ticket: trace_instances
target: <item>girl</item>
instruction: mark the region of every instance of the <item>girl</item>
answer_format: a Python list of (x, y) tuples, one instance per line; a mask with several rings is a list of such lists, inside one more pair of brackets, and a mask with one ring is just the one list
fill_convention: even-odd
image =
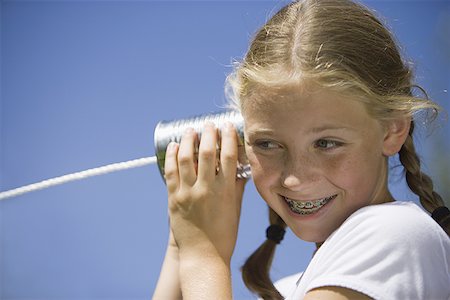
[[(243, 115), (245, 127), (245, 147), (255, 186), (270, 208), (270, 225), (267, 231), (267, 239), (246, 262), (242, 271), (247, 287), (264, 299), (354, 299), (450, 299), (450, 213), (441, 198), (433, 189), (431, 179), (420, 170), (420, 163), (413, 144), (414, 117), (421, 111), (437, 112), (439, 107), (424, 97), (413, 96), (412, 73), (401, 58), (393, 38), (371, 12), (360, 5), (346, 0), (305, 0), (291, 3), (274, 15), (257, 33), (244, 60), (228, 78), (228, 83), (235, 106)], [(206, 124), (200, 142), (193, 130), (186, 131), (180, 144), (170, 144), (167, 149), (165, 166), (171, 228), (170, 243), (153, 299), (231, 299), (230, 261), (236, 240), (244, 181), (236, 180), (237, 136), (232, 124), (222, 128), (220, 138), (212, 124)], [(275, 246), (282, 239), (286, 225), (301, 239), (316, 243), (317, 249), (308, 267), (302, 275), (282, 281), (279, 292), (273, 285), (268, 274)], [(388, 189), (388, 158), (397, 154), (404, 168), (407, 184), (419, 197), (423, 208), (432, 214), (433, 219), (414, 204), (395, 200)], [(221, 152), (216, 155), (216, 145), (220, 142)], [(194, 154), (199, 145), (198, 164)]]

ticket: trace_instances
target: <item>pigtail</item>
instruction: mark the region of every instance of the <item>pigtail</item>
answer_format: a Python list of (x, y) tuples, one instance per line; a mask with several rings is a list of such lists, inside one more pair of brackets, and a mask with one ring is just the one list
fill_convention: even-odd
[[(416, 152), (413, 141), (414, 122), (412, 121), (408, 137), (399, 152), (399, 159), (405, 170), (405, 175), (406, 181), (410, 189), (418, 196), (423, 207), (429, 212), (434, 214), (438, 208), (443, 208), (445, 204), (440, 195), (434, 191), (433, 183), (430, 177), (421, 171), (420, 166), (420, 160)], [(433, 217), (450, 237), (450, 214), (444, 214), (438, 218)]]
[(257, 294), (264, 299), (270, 299), (279, 300), (283, 299), (282, 295), (275, 288), (270, 277), (270, 270), (274, 255), (276, 246), (282, 240), (286, 225), (282, 219), (269, 207), (269, 218), (271, 226), (270, 225), (267, 231), (267, 235), (268, 237), (256, 251), (249, 257), (241, 268), (243, 280), (248, 289)]

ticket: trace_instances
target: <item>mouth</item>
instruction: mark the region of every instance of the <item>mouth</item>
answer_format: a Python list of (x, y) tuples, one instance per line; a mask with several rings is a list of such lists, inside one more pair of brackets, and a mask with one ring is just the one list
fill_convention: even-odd
[(337, 195), (337, 194), (331, 196), (311, 201), (300, 201), (294, 200), (284, 197), (283, 196), (284, 199), (287, 203), (291, 211), (297, 214), (304, 215), (310, 215), (315, 213), (318, 211), (329, 202), (338, 196)]

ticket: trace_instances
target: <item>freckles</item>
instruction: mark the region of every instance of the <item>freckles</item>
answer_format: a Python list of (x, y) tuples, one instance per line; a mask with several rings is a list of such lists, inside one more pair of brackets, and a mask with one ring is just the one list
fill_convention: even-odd
[(345, 173), (352, 171), (353, 168), (359, 169), (359, 162), (354, 157), (350, 157), (342, 162), (341, 167), (341, 171)]
[(353, 166), (355, 162), (355, 159), (351, 156), (346, 157), (343, 155), (337, 155), (339, 156), (334, 156), (329, 158), (325, 160), (324, 169), (327, 173), (332, 174), (338, 174), (336, 175), (342, 174), (349, 171)]
[(277, 176), (277, 172), (276, 168), (273, 168), (268, 165), (263, 165), (258, 162), (254, 164), (250, 164), (251, 166), (252, 173), (252, 177), (255, 182), (262, 182), (262, 181), (266, 182), (271, 181)]
[(324, 161), (322, 165), (324, 172), (325, 176), (329, 178), (333, 183), (333, 184), (342, 188), (346, 188), (354, 184), (363, 177), (360, 173), (363, 172), (364, 169), (359, 159), (353, 155), (342, 155), (338, 156), (335, 156)]
[(257, 154), (256, 154), (252, 151), (248, 151), (247, 154), (248, 161), (252, 169), (252, 173), (255, 172), (266, 172), (274, 173), (278, 169), (280, 164), (279, 160), (275, 157), (268, 157)]
[(262, 189), (267, 189), (276, 182), (277, 182), (277, 178), (279, 170), (278, 169), (271, 159), (267, 159), (258, 157), (253, 153), (249, 153), (248, 157), (251, 168), (252, 176), (252, 180), (254, 181), (255, 185), (262, 195), (264, 193)]
[(336, 169), (332, 176), (335, 179), (334, 184), (345, 190), (349, 193), (353, 194), (356, 198), (352, 198), (356, 201), (364, 198), (364, 197), (370, 190), (376, 180), (376, 175), (373, 174), (379, 174), (374, 169), (375, 167), (373, 162), (373, 158), (365, 155), (351, 155), (340, 161), (336, 161), (332, 163)]

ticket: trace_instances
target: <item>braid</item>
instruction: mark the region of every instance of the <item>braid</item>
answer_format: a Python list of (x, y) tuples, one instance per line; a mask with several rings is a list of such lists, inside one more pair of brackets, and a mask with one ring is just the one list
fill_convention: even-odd
[[(436, 192), (434, 190), (433, 183), (430, 177), (421, 171), (420, 166), (420, 160), (416, 152), (413, 141), (414, 122), (412, 120), (409, 134), (399, 152), (399, 159), (405, 170), (405, 175), (406, 181), (409, 187), (419, 198), (422, 205), (427, 211), (431, 213), (437, 209), (438, 207), (445, 206), (441, 196)], [(450, 235), (450, 215), (439, 222), (445, 231)]]
[[(264, 299), (270, 299), (279, 300), (283, 299), (282, 295), (275, 288), (270, 277), (270, 269), (274, 255), (277, 243), (267, 238), (262, 244), (246, 261), (242, 268), (242, 274), (243, 280), (248, 289), (257, 294)], [(284, 228), (287, 226), (282, 219), (269, 207), (269, 219), (271, 225), (278, 225)]]

